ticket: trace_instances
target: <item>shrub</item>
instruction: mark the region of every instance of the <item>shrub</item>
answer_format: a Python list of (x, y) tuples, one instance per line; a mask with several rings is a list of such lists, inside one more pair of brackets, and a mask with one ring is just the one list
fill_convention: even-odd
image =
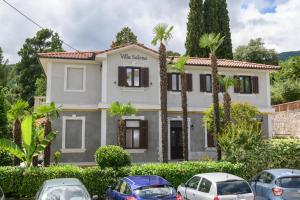
[(61, 152), (60, 151), (56, 151), (53, 156), (53, 158), (55, 165), (59, 165), (59, 163), (61, 159)]
[(12, 161), (12, 156), (8, 153), (2, 150), (0, 150), (0, 166), (11, 166), (13, 164)]
[(115, 168), (117, 168), (130, 165), (131, 163), (131, 159), (129, 153), (125, 150), (118, 146), (110, 145), (106, 146), (102, 146), (98, 148), (95, 154), (95, 159), (97, 164), (102, 168), (110, 167)]

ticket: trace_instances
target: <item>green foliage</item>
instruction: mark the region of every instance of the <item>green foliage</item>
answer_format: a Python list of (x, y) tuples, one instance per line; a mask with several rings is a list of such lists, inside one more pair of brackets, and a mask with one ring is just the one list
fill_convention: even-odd
[(0, 88), (1, 86), (3, 87), (7, 86), (8, 76), (10, 69), (10, 67), (8, 65), (8, 60), (6, 59), (4, 59), (3, 55), (3, 51), (1, 47), (0, 48)]
[(16, 119), (20, 119), (20, 120), (29, 113), (29, 106), (28, 102), (22, 100), (18, 100), (15, 104), (13, 104), (8, 112), (8, 119), (11, 121), (15, 121)]
[(233, 78), (235, 77), (229, 76), (220, 76), (219, 74), (218, 79), (218, 83), (224, 87), (225, 91), (226, 91), (231, 87), (237, 84), (236, 83), (237, 81)]
[(173, 51), (169, 51), (171, 50), (167, 51), (166, 52), (167, 57), (168, 56), (172, 56), (170, 57), (175, 56), (180, 56), (181, 54), (177, 52)]
[(167, 24), (160, 23), (162, 24), (157, 24), (153, 29), (154, 37), (151, 43), (156, 46), (158, 42), (163, 43), (167, 43), (172, 37), (172, 31), (174, 27), (172, 26), (169, 27)]
[(19, 91), (22, 99), (28, 101), (31, 106), (33, 105), (33, 98), (36, 90), (35, 85), (37, 79), (43, 77), (43, 71), (41, 66), (38, 60), (37, 53), (54, 52), (63, 51), (62, 46), (62, 42), (59, 37), (58, 34), (48, 29), (39, 30), (33, 38), (27, 38), (24, 43), (22, 48), (20, 49), (18, 53), (22, 60), (16, 64), (16, 75), (18, 76), (17, 83), (19, 87)]
[(203, 1), (201, 0), (190, 0), (189, 6), (190, 10), (189, 10), (187, 26), (186, 43), (185, 41), (186, 55), (188, 55), (194, 57), (205, 57), (207, 54), (205, 50), (199, 47), (198, 43), (199, 39), (204, 32), (203, 17)]
[(137, 110), (133, 107), (131, 103), (129, 102), (126, 104), (121, 104), (118, 102), (115, 102), (111, 103), (111, 104), (108, 110), (108, 111), (111, 116), (117, 116), (121, 117), (122, 116), (126, 116), (135, 115), (137, 112)]
[(185, 67), (186, 63), (189, 59), (191, 57), (187, 56), (182, 56), (178, 58), (175, 64), (172, 65), (171, 68), (173, 71), (180, 73), (185, 73)]
[(35, 86), (36, 90), (35, 91), (35, 96), (46, 96), (46, 78), (44, 76), (40, 76), (42, 77), (36, 79)]
[(0, 138), (9, 138), (8, 130), (8, 126), (7, 111), (7, 105), (5, 100), (5, 96), (3, 88), (0, 85)]
[(130, 156), (128, 152), (122, 148), (118, 146), (110, 145), (106, 145), (108, 146), (102, 146), (98, 148), (95, 154), (95, 159), (98, 165), (102, 168), (110, 167), (115, 168), (119, 168), (125, 166), (127, 166), (131, 164), (131, 160)]
[(225, 37), (223, 36), (222, 38), (220, 34), (211, 33), (209, 34), (204, 34), (200, 39), (199, 43), (200, 47), (204, 48), (208, 48), (209, 49), (211, 53), (215, 54), (218, 49), (223, 42)]
[[(260, 115), (261, 114), (256, 107), (248, 103), (232, 103), (230, 112), (231, 114), (231, 121), (235, 124), (245, 123), (250, 124), (256, 122), (256, 117)], [(207, 123), (207, 127), (210, 132), (214, 131), (213, 113), (214, 113), (213, 105), (212, 105), (204, 112), (204, 116), (203, 120)], [(224, 110), (223, 105), (220, 104), (219, 106), (220, 118), (221, 124), (224, 124)], [(242, 115), (240, 114), (243, 113)]]
[(123, 27), (121, 31), (117, 33), (116, 37), (111, 46), (114, 47), (115, 47), (129, 43), (136, 43), (137, 41), (137, 36), (133, 33), (129, 27)]
[(71, 177), (80, 179), (89, 191), (91, 195), (103, 195), (108, 186), (112, 185), (114, 183), (120, 178), (130, 175), (158, 175), (163, 177), (170, 181), (173, 186), (176, 187), (181, 183), (187, 181), (192, 176), (198, 173), (213, 172), (225, 172), (244, 177), (244, 171), (242, 166), (238, 164), (233, 164), (226, 162), (180, 162), (182, 163), (158, 164), (150, 164), (136, 165), (115, 170), (111, 168), (102, 169), (98, 167), (91, 167), (83, 168), (67, 165), (54, 166), (45, 168), (28, 168), (24, 169), (15, 167), (0, 167), (0, 184), (5, 192), (16, 198), (19, 197), (34, 197), (34, 196), (44, 181), (50, 179)]
[(251, 62), (257, 63), (268, 64), (277, 65), (278, 63), (278, 57), (276, 51), (273, 49), (268, 49), (265, 47), (263, 42), (261, 38), (256, 38), (258, 39), (251, 39), (247, 45), (242, 45), (237, 47), (234, 53), (234, 59), (237, 60)]
[(54, 160), (55, 165), (59, 165), (59, 164), (61, 157), (61, 152), (60, 151), (56, 151), (54, 154), (53, 160)]
[(0, 166), (11, 166), (13, 164), (12, 161), (12, 156), (8, 153), (7, 152), (0, 149)]
[(34, 126), (33, 121), (34, 120), (32, 116), (26, 116), (22, 121), (21, 125), (22, 139), (22, 144), (23, 148), (22, 149), (15, 143), (8, 139), (3, 139), (5, 138), (0, 139), (0, 148), (8, 152), (18, 158), (25, 163), (26, 167), (27, 167), (31, 166), (33, 157), (38, 155), (43, 152), (50, 142), (55, 138), (56, 134), (55, 132), (52, 132), (46, 136), (44, 136), (44, 128), (41, 127), (37, 128)]
[(35, 108), (35, 114), (39, 117), (44, 117), (48, 119), (54, 118), (58, 118), (59, 116), (60, 108), (56, 107), (56, 104), (53, 102), (52, 102), (49, 104), (41, 105)]
[(219, 33), (223, 36), (225, 37), (223, 43), (221, 44), (219, 49), (215, 52), (217, 57), (220, 58), (232, 59), (233, 57), (232, 50), (231, 31), (230, 33), (229, 17), (227, 8), (227, 4), (226, 0), (205, 0), (204, 3), (204, 11), (203, 15), (204, 21), (205, 33), (209, 34), (212, 33)]

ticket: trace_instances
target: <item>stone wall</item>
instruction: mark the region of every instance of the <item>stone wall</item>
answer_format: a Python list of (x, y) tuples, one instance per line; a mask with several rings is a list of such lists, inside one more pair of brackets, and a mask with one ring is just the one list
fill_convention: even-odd
[(273, 114), (272, 115), (272, 122), (273, 132), (273, 136), (290, 136), (299, 137), (300, 139), (300, 109), (296, 109), (298, 110), (291, 110), (280, 112), (276, 112)]

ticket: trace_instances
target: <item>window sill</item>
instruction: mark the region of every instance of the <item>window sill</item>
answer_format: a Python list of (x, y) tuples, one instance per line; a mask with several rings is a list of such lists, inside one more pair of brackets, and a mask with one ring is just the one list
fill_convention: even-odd
[(122, 86), (121, 91), (132, 92), (143, 92), (147, 89), (144, 87), (123, 87)]
[(217, 151), (216, 147), (207, 147), (206, 146), (205, 151), (212, 152), (216, 152)]
[(181, 93), (181, 91), (170, 91), (168, 92), (172, 95), (180, 95)]
[(145, 153), (147, 149), (127, 149), (125, 150), (129, 153)]
[(75, 90), (65, 89), (64, 92), (72, 92), (76, 93), (74, 92), (80, 93), (84, 93), (86, 91), (84, 90)]
[(238, 96), (255, 96), (257, 94), (253, 93), (238, 93)]
[(86, 152), (86, 149), (61, 149), (61, 152), (64, 153), (82, 153)]

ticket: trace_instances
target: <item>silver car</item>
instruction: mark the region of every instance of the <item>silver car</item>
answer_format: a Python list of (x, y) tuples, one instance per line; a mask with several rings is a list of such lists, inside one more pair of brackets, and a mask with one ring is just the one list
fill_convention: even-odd
[(181, 199), (196, 200), (255, 200), (254, 195), (248, 183), (243, 179), (234, 175), (226, 173), (205, 173), (199, 174), (194, 176), (185, 183), (180, 185), (177, 191), (179, 196), (181, 196)]
[(73, 178), (62, 178), (58, 179), (53, 179), (45, 181), (44, 183), (36, 195), (36, 200), (91, 200), (91, 198), (87, 190), (83, 184), (77, 179)]
[(5, 196), (3, 191), (1, 187), (0, 188), (0, 200), (5, 200)]

